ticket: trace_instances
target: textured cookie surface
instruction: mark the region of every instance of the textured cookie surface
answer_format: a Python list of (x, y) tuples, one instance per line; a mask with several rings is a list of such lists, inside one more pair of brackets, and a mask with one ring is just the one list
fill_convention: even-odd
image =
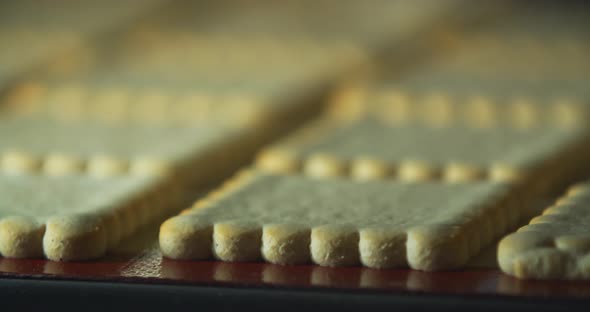
[(372, 119), (364, 119), (347, 123), (326, 120), (302, 130), (286, 140), (268, 148), (260, 157), (258, 165), (266, 169), (282, 169), (288, 167), (298, 168), (312, 175), (344, 175), (348, 173), (353, 176), (394, 174), (395, 169), (402, 178), (416, 179), (420, 174), (412, 175), (412, 169), (427, 171), (425, 175), (441, 173), (445, 178), (472, 180), (496, 174), (504, 168), (525, 171), (543, 164), (546, 160), (560, 155), (583, 137), (583, 130), (549, 128), (535, 129), (513, 129), (509, 128), (487, 129), (464, 127), (453, 127), (435, 128), (416, 126), (391, 126)]
[[(485, 244), (504, 231), (508, 223), (509, 205), (505, 199), (509, 189), (506, 185), (493, 183), (455, 184), (435, 183), (361, 182), (334, 179), (318, 180), (297, 176), (277, 176), (250, 172), (240, 175), (181, 215), (168, 220), (160, 228), (160, 246), (165, 256), (180, 259), (205, 259), (213, 257), (226, 261), (253, 261), (263, 258), (270, 262), (283, 264), (313, 262), (324, 266), (363, 265), (376, 268), (393, 267), (410, 267), (423, 270), (440, 270), (460, 267)], [(492, 219), (499, 224), (491, 229)]]
[[(46, 80), (27, 81), (17, 84), (6, 93), (6, 113), (13, 115), (55, 119), (61, 122), (72, 123), (94, 123), (112, 125), (174, 126), (191, 127), (206, 125), (221, 126), (231, 128), (244, 128), (256, 126), (266, 118), (282, 111), (301, 107), (292, 101), (284, 100), (301, 92), (309, 91), (311, 85), (302, 83), (268, 82), (236, 87), (230, 82), (218, 83), (222, 86), (215, 86), (202, 82), (178, 82), (178, 86), (163, 82), (140, 83), (138, 78), (130, 77), (121, 81), (97, 74), (89, 78), (75, 76), (65, 82)], [(118, 67), (114, 67), (109, 74), (119, 78)], [(151, 75), (141, 72), (138, 76)]]
[(173, 159), (175, 154), (185, 154), (197, 145), (206, 143), (222, 137), (228, 132), (221, 128), (207, 127), (194, 127), (190, 128), (167, 126), (113, 125), (104, 125), (93, 123), (65, 123), (49, 119), (39, 118), (10, 118), (2, 120), (1, 128), (0, 148), (4, 149), (13, 148), (20, 148), (35, 154), (46, 154), (50, 152), (57, 151), (85, 157), (103, 152), (115, 156), (128, 158), (139, 155), (143, 155)]
[[(356, 114), (372, 115), (388, 124), (399, 125), (417, 124), (433, 127), (442, 127), (452, 125), (459, 125), (476, 128), (490, 129), (507, 128), (525, 129), (545, 127), (570, 128), (587, 127), (584, 121), (589, 112), (584, 100), (588, 96), (577, 92), (557, 93), (562, 87), (547, 83), (531, 91), (523, 92), (527, 87), (519, 83), (501, 81), (511, 85), (515, 91), (497, 90), (499, 82), (482, 80), (476, 82), (463, 79), (461, 75), (456, 74), (440, 77), (434, 72), (422, 78), (427, 82), (413, 80), (376, 86), (367, 91), (365, 110)], [(344, 106), (335, 104), (335, 109)]]
[(0, 253), (5, 257), (29, 258), (45, 256), (53, 260), (79, 260), (98, 257), (117, 244), (120, 239), (131, 233), (151, 217), (162, 213), (165, 208), (161, 196), (157, 191), (161, 189), (157, 180), (152, 177), (127, 177), (93, 178), (85, 176), (51, 177), (39, 175), (0, 175)]
[(552, 206), (546, 209), (541, 216), (533, 218), (530, 223), (502, 240), (498, 248), (498, 260), (501, 268), (504, 272), (522, 279), (590, 279), (590, 184), (586, 183), (571, 188), (567, 195), (561, 198)]
[(25, 155), (35, 161), (40, 169), (57, 174), (63, 166), (64, 173), (69, 170), (73, 172), (85, 169), (94, 174), (104, 175), (124, 173), (128, 171), (149, 171), (148, 165), (143, 165), (142, 162), (158, 163), (161, 167), (171, 167), (189, 162), (195, 157), (209, 152), (232, 141), (237, 135), (236, 131), (213, 127), (190, 127), (123, 125), (108, 125), (93, 123), (66, 123), (44, 118), (30, 118), (11, 117), (1, 120), (0, 127), (0, 158), (4, 159), (2, 167), (6, 171), (16, 170), (9, 159), (18, 157), (13, 154)]

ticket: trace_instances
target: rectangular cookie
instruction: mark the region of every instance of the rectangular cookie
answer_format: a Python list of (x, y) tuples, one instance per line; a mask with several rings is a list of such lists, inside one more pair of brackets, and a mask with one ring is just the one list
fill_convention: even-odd
[[(0, 88), (8, 87), (13, 81), (22, 75), (51, 60), (69, 54), (92, 37), (114, 28), (120, 27), (160, 6), (161, 0), (149, 0), (140, 2), (132, 1), (119, 2), (107, 1), (96, 3), (89, 1), (57, 1), (50, 3), (38, 3), (34, 1), (23, 1), (0, 4), (0, 41), (2, 45), (0, 49)], [(35, 17), (33, 22), (30, 17)]]
[[(255, 12), (246, 7), (204, 4), (165, 5), (138, 20), (130, 27), (102, 38), (98, 44), (89, 45), (81, 55), (95, 55), (92, 61), (79, 66), (68, 57), (53, 61), (49, 67), (35, 72), (35, 77), (42, 79), (67, 79), (71, 82), (77, 82), (98, 76), (101, 81), (118, 85), (151, 83), (156, 86), (174, 87), (183, 83), (191, 87), (205, 84), (215, 90), (217, 82), (228, 83), (235, 88), (240, 88), (244, 85), (256, 89), (251, 82), (267, 84), (280, 83), (282, 92), (297, 94), (293, 87), (303, 84), (312, 85), (325, 84), (340, 77), (343, 72), (357, 72), (357, 67), (364, 67), (370, 63), (368, 50), (377, 50), (384, 41), (405, 39), (424, 27), (416, 21), (437, 19), (446, 14), (457, 1), (451, 0), (438, 3), (403, 5), (381, 1), (377, 3), (358, 3), (354, 1), (341, 3), (337, 6), (317, 6), (312, 9), (296, 4), (289, 4), (281, 9), (271, 5), (259, 7)], [(337, 19), (354, 19), (355, 23), (348, 25), (333, 24)], [(224, 11), (223, 15), (203, 14), (213, 8)], [(372, 17), (358, 19), (359, 14)], [(272, 29), (259, 26), (273, 24)], [(349, 27), (355, 31), (344, 30)], [(409, 23), (408, 16), (413, 17)]]
[[(134, 125), (106, 125), (98, 123), (64, 122), (43, 118), (0, 117), (0, 169), (5, 172), (22, 173), (32, 173), (41, 172), (51, 175), (89, 174), (95, 176), (126, 175), (169, 175), (178, 174), (175, 179), (192, 175), (197, 175), (198, 167), (213, 160), (229, 148), (238, 148), (243, 144), (247, 145), (253, 140), (236, 130), (218, 127), (185, 127)], [(239, 159), (239, 154), (233, 159)]]
[(331, 117), (346, 120), (353, 120), (369, 116), (397, 126), (417, 125), (438, 128), (459, 125), (467, 127), (487, 129), (510, 128), (522, 129), (546, 127), (563, 128), (588, 128), (586, 121), (590, 116), (590, 106), (586, 105), (590, 94), (584, 86), (584, 80), (560, 81), (549, 81), (533, 84), (521, 81), (499, 81), (484, 79), (473, 79), (462, 73), (442, 73), (432, 70), (421, 74), (394, 81), (381, 81), (373, 83), (354, 83), (344, 84), (333, 92), (328, 112)]
[(163, 183), (157, 177), (148, 177), (130, 176), (97, 178), (80, 175), (53, 177), (45, 175), (10, 175), (0, 174), (0, 253), (3, 257), (26, 258), (46, 257), (51, 260), (64, 261), (85, 260), (99, 257), (116, 246), (121, 239), (127, 237), (139, 227), (155, 218), (164, 216), (168, 209), (178, 203), (179, 197), (177, 189)]
[[(189, 4), (182, 7), (176, 4), (170, 5), (139, 21), (134, 29), (145, 34), (161, 35), (177, 32), (187, 34), (221, 35), (225, 42), (252, 36), (263, 38), (288, 38), (297, 37), (318, 42), (334, 40), (347, 40), (377, 49), (394, 41), (400, 41), (416, 34), (449, 15), (460, 2), (453, 0), (439, 1), (435, 3), (404, 3), (396, 1), (339, 1), (336, 6), (330, 1), (320, 0), (313, 6), (295, 2), (285, 2), (279, 7), (270, 1), (259, 1), (255, 8), (246, 3), (212, 4), (205, 10), (202, 4)], [(463, 15), (474, 15), (474, 10), (463, 8)], [(197, 17), (197, 13), (206, 11), (223, 14), (206, 14)]]
[(502, 14), (502, 24), (486, 23), (477, 26), (445, 29), (434, 37), (432, 45), (438, 53), (426, 66), (418, 66), (400, 76), (398, 67), (389, 68), (382, 66), (382, 74), (379, 81), (367, 82), (364, 100), (353, 100), (356, 86), (350, 90), (345, 87), (340, 96), (345, 98), (344, 103), (338, 103), (333, 111), (341, 115), (358, 109), (375, 110), (372, 114), (400, 123), (414, 122), (436, 124), (452, 121), (478, 127), (509, 126), (523, 127), (553, 125), (561, 126), (575, 123), (579, 126), (586, 126), (590, 111), (588, 104), (590, 93), (586, 83), (590, 78), (590, 40), (582, 30), (589, 27), (587, 14), (568, 9), (562, 10), (537, 10), (516, 6), (511, 8), (510, 14)]
[[(285, 93), (286, 85), (261, 86), (256, 89), (233, 89), (209, 90), (206, 85), (190, 88), (173, 88), (152, 83), (148, 84), (131, 79), (116, 88), (113, 81), (102, 82), (91, 79), (71, 84), (76, 75), (67, 75), (58, 79), (18, 84), (2, 102), (9, 105), (0, 112), (0, 175), (12, 179), (24, 179), (13, 190), (16, 195), (19, 188), (24, 189), (36, 206), (22, 204), (13, 199), (20, 212), (9, 210), (3, 219), (5, 230), (2, 255), (6, 257), (39, 257), (44, 255), (51, 260), (82, 260), (100, 257), (121, 239), (127, 238), (139, 225), (155, 220), (160, 211), (171, 208), (187, 187), (211, 183), (227, 175), (250, 159), (259, 146), (294, 126), (318, 108), (311, 102), (298, 102), (308, 94), (291, 99), (291, 92), (301, 91), (296, 84)], [(127, 199), (103, 194), (101, 182), (116, 189), (133, 191), (140, 203), (128, 209)], [(86, 181), (102, 181), (84, 194), (90, 202), (66, 193), (63, 189), (77, 190), (77, 184), (83, 187)], [(117, 180), (146, 180), (157, 185), (158, 199), (151, 195), (155, 187), (141, 185), (127, 188)], [(43, 205), (44, 198), (50, 203), (68, 202), (72, 205), (55, 211)], [(108, 246), (104, 246), (104, 233), (121, 230)], [(32, 178), (42, 179), (45, 184), (55, 183), (54, 187), (60, 187), (62, 179), (66, 185), (58, 189), (36, 185)], [(95, 194), (113, 202), (96, 204), (90, 195)], [(41, 210), (51, 211), (32, 220), (31, 214)], [(47, 194), (30, 191), (27, 187), (47, 189)], [(155, 202), (146, 204), (143, 199)]]
[(502, 181), (514, 181), (532, 177), (542, 172), (544, 176), (556, 179), (573, 168), (572, 158), (579, 159), (588, 152), (584, 143), (588, 141), (584, 129), (564, 129), (548, 127), (525, 129), (504, 128), (486, 129), (458, 126), (439, 127), (411, 126), (395, 126), (381, 120), (366, 118), (346, 122), (325, 118), (303, 128), (287, 138), (263, 150), (258, 158), (257, 166), (271, 171), (286, 172), (301, 172), (313, 176), (350, 176), (361, 179), (371, 179), (395, 176), (404, 180), (424, 180), (441, 178), (450, 182), (488, 179)]
[[(322, 87), (310, 88), (296, 84), (286, 85), (262, 85), (255, 87), (234, 87), (228, 86), (216, 89), (206, 85), (188, 85), (170, 87), (156, 83), (144, 84), (131, 81), (111, 82), (102, 82), (96, 77), (87, 81), (24, 81), (9, 90), (3, 101), (5, 105), (4, 114), (54, 119), (64, 122), (91, 122), (109, 124), (126, 124), (145, 126), (171, 126), (188, 127), (208, 125), (235, 128), (258, 127), (262, 124), (267, 123), (286, 112), (305, 114), (314, 108), (310, 105), (302, 105), (289, 97), (305, 98), (306, 94), (314, 95)], [(301, 92), (299, 96), (290, 92)]]
[[(85, 81), (72, 82), (69, 75), (61, 79), (24, 82), (16, 85), (4, 99), (8, 109), (0, 112), (1, 141), (0, 148), (5, 169), (12, 166), (33, 167), (24, 170), (48, 169), (51, 174), (55, 163), (59, 170), (79, 171), (86, 170), (92, 174), (107, 170), (117, 174), (148, 170), (171, 170), (178, 175), (206, 177), (224, 172), (249, 158), (257, 147), (296, 125), (320, 108), (312, 102), (304, 99), (318, 97), (317, 90), (309, 90), (295, 84), (287, 91), (287, 85), (264, 85), (254, 89), (228, 85), (224, 88), (210, 89), (203, 85), (189, 87), (190, 84), (170, 85), (127, 80), (118, 85), (111, 81), (101, 81), (101, 71), (92, 71)], [(120, 66), (109, 66), (115, 73)], [(31, 159), (21, 160), (23, 155)]]
[[(213, 122), (208, 124), (167, 122), (112, 120), (96, 118), (96, 110), (83, 115), (76, 115), (66, 109), (50, 111), (23, 111), (15, 114), (8, 112), (0, 112), (0, 177), (6, 177), (7, 185), (1, 187), (15, 196), (25, 194), (31, 198), (27, 202), (25, 196), (12, 199), (9, 195), (5, 196), (17, 210), (6, 210), (5, 218), (6, 230), (3, 255), (7, 257), (32, 257), (45, 256), (53, 260), (79, 260), (100, 257), (120, 239), (126, 238), (140, 225), (157, 219), (159, 212), (172, 209), (187, 187), (210, 183), (230, 173), (249, 159), (260, 145), (292, 126), (301, 116), (279, 125), (262, 119), (260, 124), (250, 125)], [(104, 246), (104, 232), (109, 233), (115, 229), (103, 230), (107, 221), (115, 224), (120, 232), (110, 245)], [(268, 111), (270, 116), (279, 117), (301, 107), (294, 103)], [(132, 203), (121, 195), (111, 196), (111, 186), (113, 190), (129, 191), (133, 197)], [(61, 202), (69, 203), (65, 208), (51, 207)], [(47, 211), (35, 219), (30, 219), (39, 211)], [(110, 202), (96, 201), (94, 195)], [(48, 96), (38, 97), (42, 101), (48, 101)], [(48, 191), (40, 194), (36, 189)], [(153, 197), (152, 192), (156, 192), (158, 197)], [(27, 91), (36, 92), (34, 87)], [(39, 245), (44, 239), (46, 245)], [(146, 204), (143, 200), (154, 201)]]
[(506, 273), (521, 279), (573, 279), (586, 280), (590, 278), (590, 184), (586, 182), (573, 187), (552, 206), (544, 210), (543, 214), (532, 219), (528, 225), (522, 227), (515, 233), (509, 235), (502, 240), (498, 247), (498, 261), (502, 270)]
[(127, 40), (121, 43), (121, 62), (117, 64), (116, 73), (111, 73), (111, 77), (136, 77), (141, 81), (144, 76), (153, 77), (149, 80), (157, 80), (159, 74), (171, 80), (202, 82), (217, 82), (232, 81), (237, 85), (251, 85), (255, 83), (319, 83), (327, 79), (335, 79), (340, 72), (367, 64), (369, 56), (367, 49), (358, 42), (344, 39), (328, 38), (319, 39), (301, 34), (284, 35), (270, 34), (246, 33), (236, 36), (231, 33), (204, 33), (192, 32), (182, 29), (167, 29), (153, 30), (147, 34), (145, 30), (133, 32), (127, 35)]
[(272, 263), (291, 264), (312, 262), (324, 266), (364, 265), (375, 268), (404, 267), (430, 271), (458, 268), (494, 238), (503, 233), (508, 225), (513, 203), (507, 197), (511, 187), (505, 184), (485, 182), (452, 184), (432, 182), (420, 183), (408, 183), (393, 181), (376, 181), (362, 182), (340, 179), (315, 180), (300, 176), (284, 176), (264, 174), (254, 171), (244, 171), (179, 216), (167, 220), (160, 228), (160, 247), (163, 254), (168, 258), (201, 260), (215, 258), (225, 261), (254, 261), (262, 259)]
[[(553, 81), (531, 88), (525, 84), (514, 82), (508, 83), (514, 90), (498, 90), (499, 83), (484, 80), (476, 81), (472, 80), (462, 81), (462, 75), (440, 78), (445, 81), (455, 78), (457, 84), (461, 86), (460, 90), (452, 86), (447, 87), (444, 83), (438, 83), (435, 72), (424, 76), (428, 79), (433, 78), (434, 81), (423, 86), (411, 80), (397, 84), (378, 85), (368, 91), (366, 113), (390, 123), (399, 125), (416, 124), (438, 127), (443, 127), (451, 124), (477, 128), (514, 128), (521, 129), (547, 127), (564, 128), (587, 127), (585, 121), (590, 115), (590, 108), (585, 101), (590, 95), (566, 88)], [(568, 83), (570, 87), (577, 83)], [(538, 91), (543, 90), (546, 94)]]

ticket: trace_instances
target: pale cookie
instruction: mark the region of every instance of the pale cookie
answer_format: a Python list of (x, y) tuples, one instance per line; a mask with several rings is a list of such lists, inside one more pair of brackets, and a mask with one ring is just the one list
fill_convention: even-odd
[(326, 113), (333, 118), (343, 120), (352, 120), (356, 119), (365, 112), (366, 104), (365, 106), (367, 88), (358, 82), (348, 82), (337, 88), (330, 98)]
[(40, 162), (38, 158), (30, 154), (18, 151), (7, 149), (0, 155), (0, 168), (2, 172), (7, 173), (11, 173), (20, 174), (25, 173), (34, 172), (38, 169)]
[(530, 99), (523, 97), (517, 97), (508, 104), (507, 117), (513, 127), (518, 128), (530, 128), (534, 127), (537, 122), (539, 122), (539, 105), (537, 105)]
[(42, 93), (27, 85), (17, 85), (7, 99), (10, 105), (7, 111), (16, 115), (44, 119), (52, 119), (69, 123), (93, 123), (117, 126), (135, 125), (140, 126), (174, 126), (191, 127), (209, 125), (231, 128), (249, 129), (271, 121), (271, 119), (287, 111), (309, 108), (313, 105), (301, 105), (297, 102), (285, 100), (285, 89), (296, 90), (302, 87), (294, 85), (258, 86), (237, 88), (229, 86), (225, 90), (219, 91), (201, 86), (201, 89), (169, 88), (158, 86), (147, 88), (134, 87), (133, 85), (97, 86), (90, 83), (63, 83), (40, 82), (38, 88), (42, 88)]
[[(392, 126), (422, 126), (435, 128), (461, 126), (473, 128), (490, 129), (512, 128), (523, 129), (550, 127), (565, 128), (589, 128), (583, 121), (589, 116), (588, 108), (583, 104), (585, 96), (574, 93), (569, 96), (558, 97), (553, 94), (535, 94), (535, 89), (523, 87), (527, 92), (523, 95), (516, 95), (499, 87), (489, 86), (495, 81), (463, 81), (457, 73), (434, 70), (423, 77), (427, 82), (409, 80), (398, 86), (392, 85), (355, 86), (362, 91), (365, 97), (355, 100), (355, 106), (345, 104), (343, 99), (339, 105), (331, 104), (328, 116), (347, 121), (359, 120), (368, 117), (374, 118)], [(344, 89), (341, 93), (346, 96), (348, 90)], [(445, 91), (435, 91), (437, 86)], [(549, 90), (555, 89), (548, 85)]]
[(90, 259), (100, 257), (146, 222), (148, 216), (156, 216), (162, 214), (178, 199), (169, 188), (153, 177), (115, 177), (100, 179), (83, 176), (58, 176), (54, 177), (39, 175), (0, 175), (0, 254), (5, 257), (18, 258), (34, 258), (44, 256), (52, 260), (69, 261)]
[(521, 228), (515, 233), (509, 235), (500, 242), (498, 249), (498, 261), (502, 270), (506, 273), (522, 279), (590, 279), (590, 184), (582, 184), (574, 187), (554, 205), (546, 209), (541, 216), (533, 218), (528, 225)]
[(549, 111), (549, 115), (553, 123), (559, 126), (565, 127), (582, 126), (588, 126), (584, 124), (588, 118), (590, 109), (587, 106), (572, 99), (564, 98), (557, 98), (551, 105)]
[(564, 166), (564, 161), (576, 155), (571, 153), (573, 147), (582, 147), (586, 139), (585, 132), (581, 129), (542, 128), (530, 129), (497, 128), (493, 129), (455, 126), (438, 128), (418, 126), (392, 126), (377, 120), (366, 118), (358, 121), (340, 122), (329, 119), (312, 124), (262, 151), (257, 162), (258, 167), (273, 172), (292, 172), (298, 169), (310, 176), (318, 177), (341, 176), (349, 175), (358, 179), (392, 177), (408, 181), (421, 181), (439, 178), (451, 182), (458, 182), (488, 179), (499, 181), (516, 181), (529, 175), (546, 169), (557, 175), (563, 170), (574, 165)]
[(389, 91), (378, 94), (376, 96), (374, 104), (376, 117), (381, 119), (386, 122), (396, 125), (401, 125), (410, 123), (416, 116), (417, 112), (413, 109), (414, 103), (410, 100), (406, 94), (398, 90), (389, 90)]
[(424, 123), (433, 127), (438, 128), (451, 126), (454, 122), (455, 115), (453, 101), (446, 93), (436, 92), (427, 95), (418, 103), (420, 106), (420, 116)]
[[(460, 268), (484, 246), (515, 223), (509, 217), (509, 212), (515, 208), (510, 185), (498, 183), (409, 183), (390, 181), (357, 181), (338, 179), (317, 180), (299, 176), (269, 175), (253, 171), (240, 174), (222, 187), (178, 216), (168, 220), (160, 227), (160, 249), (168, 258), (200, 260), (215, 258), (225, 261), (256, 261), (261, 259), (278, 264), (292, 264), (312, 262), (324, 266), (362, 265), (375, 268), (406, 267), (428, 271)], [(492, 227), (492, 221), (503, 226)]]
[(46, 156), (43, 165), (43, 172), (48, 175), (61, 176), (71, 175), (81, 173), (84, 169), (84, 161), (71, 155), (57, 153), (53, 153)]
[(479, 95), (481, 96), (473, 96), (467, 99), (463, 109), (464, 113), (463, 117), (467, 125), (477, 128), (492, 128), (498, 125), (499, 118), (498, 111), (502, 109), (488, 97)]
[(201, 158), (237, 141), (246, 135), (254, 136), (254, 133), (242, 134), (236, 130), (207, 126), (182, 127), (165, 125), (159, 126), (88, 123), (67, 123), (41, 118), (5, 117), (0, 123), (0, 172), (33, 172), (40, 171), (50, 175), (58, 175), (86, 173), (96, 176), (104, 176), (128, 174), (145, 175), (165, 175), (181, 167), (201, 165)]

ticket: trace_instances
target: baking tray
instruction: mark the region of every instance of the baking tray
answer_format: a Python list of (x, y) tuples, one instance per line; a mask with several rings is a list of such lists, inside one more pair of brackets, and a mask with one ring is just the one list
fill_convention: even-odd
[[(90, 309), (121, 308), (211, 308), (217, 310), (253, 309), (294, 310), (321, 310), (332, 309), (357, 311), (367, 307), (380, 307), (393, 308), (397, 311), (432, 308), (453, 311), (495, 311), (500, 309), (511, 311), (590, 311), (590, 281), (522, 281), (504, 274), (497, 268), (494, 243), (469, 263), (467, 269), (447, 272), (424, 272), (405, 269), (373, 269), (361, 267), (344, 267), (334, 268), (311, 265), (291, 265), (285, 266), (259, 262), (239, 263), (228, 263), (217, 261), (180, 261), (163, 258), (157, 246), (159, 224), (214, 188), (223, 178), (206, 185), (194, 186), (175, 210), (141, 229), (100, 260), (73, 262), (57, 262), (40, 259), (12, 259), (0, 257), (0, 297), (2, 304), (15, 303), (21, 309), (28, 306), (32, 308), (62, 308), (65, 303), (79, 305), (86, 311)], [(539, 200), (537, 209), (545, 207), (564, 191), (560, 190)]]
[(56, 262), (39, 259), (23, 260), (0, 258), (0, 292), (3, 302), (19, 303), (19, 307), (61, 307), (66, 303), (97, 309), (131, 307), (167, 308), (172, 307), (229, 309), (246, 308), (292, 310), (310, 309), (321, 310), (332, 308), (340, 310), (357, 310), (364, 307), (388, 307), (396, 310), (434, 308), (438, 310), (469, 311), (507, 310), (532, 311), (574, 310), (587, 311), (590, 306), (590, 282), (548, 281), (522, 281), (503, 274), (498, 269), (474, 266), (462, 271), (429, 273), (404, 269), (392, 269), (380, 270), (357, 267), (330, 268), (311, 265), (282, 266), (264, 263), (227, 263), (215, 261), (178, 261), (163, 258), (157, 249), (154, 228), (149, 229), (129, 240), (107, 257), (98, 261), (78, 262)]

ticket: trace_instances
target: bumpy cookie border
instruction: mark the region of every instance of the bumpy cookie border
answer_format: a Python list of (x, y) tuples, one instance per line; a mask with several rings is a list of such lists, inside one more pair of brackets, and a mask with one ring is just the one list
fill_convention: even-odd
[[(104, 207), (98, 207), (97, 211), (86, 213), (68, 214), (50, 217), (44, 222), (39, 222), (33, 218), (20, 216), (8, 216), (0, 219), (0, 253), (3, 257), (16, 258), (34, 258), (45, 257), (51, 260), (60, 261), (68, 261), (87, 260), (103, 256), (107, 251), (114, 247), (123, 239), (131, 235), (140, 227), (159, 217), (172, 213), (169, 209), (180, 203), (181, 195), (177, 186), (169, 181), (154, 180), (136, 193), (131, 194), (120, 202)], [(103, 177), (107, 183), (109, 178)]]
[(521, 279), (590, 279), (590, 235), (586, 234), (574, 235), (555, 235), (543, 230), (544, 226), (549, 226), (556, 222), (567, 222), (571, 217), (572, 210), (581, 209), (578, 205), (581, 198), (588, 198), (590, 183), (581, 183), (573, 186), (551, 206), (544, 210), (542, 214), (530, 220), (529, 224), (522, 227), (516, 232), (505, 237), (498, 246), (498, 261), (503, 272)]
[(416, 226), (406, 230), (389, 230), (385, 228), (373, 228), (359, 229), (342, 226), (326, 225), (311, 228), (297, 224), (267, 224), (263, 225), (235, 222), (219, 222), (213, 223), (200, 219), (195, 213), (228, 196), (232, 195), (258, 176), (267, 174), (253, 168), (242, 171), (204, 198), (198, 201), (179, 215), (168, 220), (161, 225), (159, 239), (161, 251), (165, 257), (186, 260), (203, 260), (216, 258), (223, 261), (257, 261), (262, 260), (277, 264), (299, 264), (312, 262), (324, 266), (338, 266), (361, 265), (374, 268), (410, 267), (414, 269), (429, 271), (445, 270), (461, 267), (484, 246), (516, 225), (522, 217), (518, 208), (522, 200), (509, 191), (488, 199), (482, 205), (481, 213), (468, 220), (463, 224), (444, 224), (428, 226)]
[(416, 124), (436, 128), (452, 125), (464, 125), (470, 127), (491, 129), (499, 127), (512, 127), (518, 129), (525, 129), (548, 126), (560, 128), (588, 128), (586, 121), (590, 116), (590, 109), (578, 97), (559, 96), (553, 97), (549, 103), (540, 105), (538, 97), (525, 94), (516, 94), (506, 99), (500, 99), (496, 96), (482, 92), (475, 92), (470, 95), (455, 95), (443, 90), (413, 92), (400, 88), (385, 88), (374, 90), (365, 82), (357, 82), (336, 88), (332, 94), (326, 110), (326, 115), (338, 120), (357, 120), (368, 116), (376, 118), (387, 124), (398, 125)]
[[(590, 153), (590, 138), (586, 135), (587, 131), (580, 130), (580, 139), (567, 146), (561, 151), (535, 168), (518, 168), (504, 164), (500, 162), (481, 167), (459, 162), (449, 162), (439, 166), (425, 162), (411, 159), (392, 164), (368, 155), (349, 160), (344, 160), (335, 155), (328, 153), (320, 153), (304, 157), (296, 155), (298, 147), (321, 139), (333, 130), (346, 126), (357, 121), (356, 119), (348, 120), (336, 119), (329, 116), (322, 116), (275, 143), (262, 149), (256, 157), (255, 166), (259, 169), (274, 173), (285, 174), (302, 174), (316, 178), (345, 177), (361, 180), (397, 179), (411, 182), (440, 180), (452, 183), (458, 183), (480, 181), (484, 180), (518, 184), (544, 184), (537, 179), (542, 172), (547, 189), (552, 187), (550, 179), (561, 181), (574, 171), (573, 165)], [(566, 167), (562, 164), (571, 164)]]

